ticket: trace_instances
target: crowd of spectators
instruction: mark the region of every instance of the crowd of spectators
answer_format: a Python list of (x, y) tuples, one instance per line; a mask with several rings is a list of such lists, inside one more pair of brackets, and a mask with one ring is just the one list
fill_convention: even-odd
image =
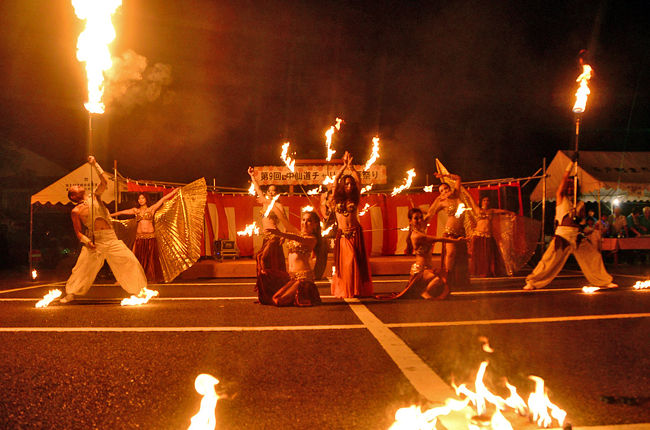
[(615, 206), (611, 215), (602, 214), (601, 218), (597, 219), (594, 215), (593, 211), (589, 211), (586, 221), (587, 225), (590, 229), (596, 229), (600, 231), (602, 237), (614, 238), (641, 237), (641, 236), (650, 235), (650, 206), (646, 206), (642, 209), (637, 207), (632, 209), (631, 213), (627, 216), (623, 215), (620, 207)]

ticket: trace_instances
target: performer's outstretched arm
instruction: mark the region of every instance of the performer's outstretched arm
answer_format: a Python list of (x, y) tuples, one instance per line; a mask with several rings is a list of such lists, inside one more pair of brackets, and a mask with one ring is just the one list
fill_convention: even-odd
[(100, 197), (107, 188), (108, 183), (105, 172), (97, 162), (94, 156), (90, 155), (88, 159), (89, 164), (95, 168), (100, 178), (100, 182), (94, 191), (94, 194)]
[(253, 167), (249, 167), (247, 171), (251, 179), (252, 184), (253, 184), (256, 195), (256, 197), (258, 201), (258, 203), (263, 204), (265, 203), (265, 197), (254, 175), (254, 169)]
[(150, 208), (152, 212), (156, 212), (166, 200), (170, 199), (175, 196), (178, 192), (180, 188), (175, 188), (175, 189), (160, 199), (153, 205)]

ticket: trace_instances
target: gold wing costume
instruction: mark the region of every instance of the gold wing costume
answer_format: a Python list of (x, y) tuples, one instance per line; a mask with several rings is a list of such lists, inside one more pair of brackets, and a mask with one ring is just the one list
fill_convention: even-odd
[[(477, 206), (474, 200), (468, 191), (457, 181), (448, 176), (442, 176), (440, 179), (442, 183), (445, 183), (453, 189), (458, 189), (458, 194), (460, 202), (464, 204), (467, 209), (462, 215), (464, 231), (465, 230), (465, 237), (472, 237), (476, 223)], [(449, 172), (441, 162), (437, 158), (435, 159), (437, 172), (443, 175), (449, 175)]]
[[(156, 212), (154, 218), (155, 234), (161, 268), (164, 282), (168, 283), (190, 267), (199, 259), (201, 250), (201, 240), (203, 235), (204, 215), (207, 196), (207, 189), (205, 179), (201, 178), (179, 189), (178, 193), (172, 198), (164, 202)], [(134, 217), (128, 220), (111, 219), (113, 226), (119, 239), (120, 239), (132, 250), (136, 235), (137, 221)]]

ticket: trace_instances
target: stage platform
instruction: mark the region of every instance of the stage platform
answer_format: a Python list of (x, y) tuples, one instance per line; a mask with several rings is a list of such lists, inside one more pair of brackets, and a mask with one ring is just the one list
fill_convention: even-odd
[[(256, 276), (256, 261), (252, 258), (224, 259), (223, 261), (207, 258), (199, 261), (189, 269), (182, 273), (177, 279), (180, 280), (189, 280), (205, 278), (250, 278)], [(405, 275), (409, 274), (410, 268), (416, 258), (412, 256), (378, 256), (376, 257), (370, 257), (370, 263), (372, 275)], [(332, 255), (330, 254), (327, 267), (325, 271), (325, 276), (330, 276), (332, 269)], [(440, 255), (434, 255), (434, 266), (440, 265)]]

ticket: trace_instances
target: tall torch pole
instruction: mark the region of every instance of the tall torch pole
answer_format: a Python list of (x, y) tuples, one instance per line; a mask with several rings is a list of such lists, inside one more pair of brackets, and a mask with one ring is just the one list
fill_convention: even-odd
[(588, 85), (588, 82), (591, 77), (592, 69), (589, 65), (584, 63), (582, 56), (580, 60), (583, 70), (576, 80), (580, 84), (576, 94), (576, 101), (573, 107), (573, 111), (575, 115), (575, 157), (576, 161), (574, 179), (574, 207), (577, 206), (578, 180), (577, 174), (578, 170), (579, 133), (580, 129), (581, 116), (585, 111), (587, 99), (590, 92)]
[[(88, 145), (89, 155), (93, 155), (93, 133), (92, 122), (93, 114), (103, 114), (105, 107), (102, 101), (104, 90), (104, 72), (112, 68), (112, 60), (108, 45), (115, 39), (116, 35), (112, 20), (112, 16), (121, 5), (122, 0), (104, 0), (99, 2), (95, 0), (71, 0), (75, 13), (79, 19), (86, 21), (86, 25), (77, 42), (77, 60), (85, 63), (88, 94), (88, 100), (84, 105), (88, 113)], [(90, 187), (91, 199), (90, 212), (91, 220), (94, 220), (94, 198), (93, 169), (90, 165)], [(91, 238), (94, 242), (94, 221), (91, 221)]]

